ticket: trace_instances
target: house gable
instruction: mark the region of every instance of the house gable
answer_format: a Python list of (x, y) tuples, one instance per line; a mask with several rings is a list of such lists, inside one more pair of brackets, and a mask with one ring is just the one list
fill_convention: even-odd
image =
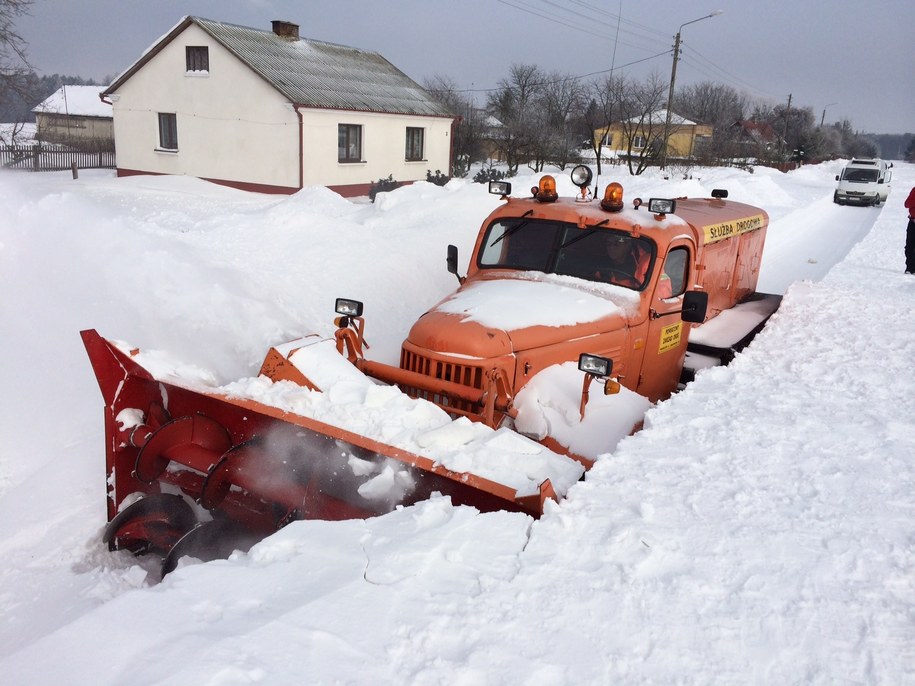
[[(365, 194), (372, 181), (392, 175), (398, 182), (425, 179), (427, 169), (450, 170), (452, 116), (420, 87), (376, 53), (296, 37), (298, 27), (284, 35), (187, 16), (101, 94), (114, 104), (119, 173), (187, 174), (234, 186), (274, 192), (292, 192), (306, 185), (326, 185), (345, 195)], [(340, 137), (345, 127), (359, 137), (359, 152), (353, 159), (341, 159)], [(414, 141), (407, 152), (407, 140)]]
[(115, 92), (141, 68), (191, 25), (198, 27), (279, 92), (292, 104), (305, 107), (454, 118), (452, 114), (442, 105), (430, 97), (426, 91), (378, 53), (316, 40), (285, 37), (272, 32), (190, 16), (184, 19), (111, 84), (104, 95)]

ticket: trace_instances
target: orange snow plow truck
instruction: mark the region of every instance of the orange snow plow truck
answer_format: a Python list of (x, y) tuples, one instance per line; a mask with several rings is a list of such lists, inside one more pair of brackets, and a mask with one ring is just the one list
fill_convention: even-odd
[(546, 175), (526, 198), (511, 197), (511, 184), (493, 181), (489, 189), (504, 201), (483, 221), (465, 276), (459, 276), (457, 248), (448, 245), (447, 264), (461, 286), (418, 319), (402, 345), (399, 367), (365, 357), (363, 304), (338, 298), (335, 337), (308, 336), (270, 349), (258, 377), (219, 387), (182, 377), (180, 366), (165, 370), (159, 360), (88, 330), (81, 333), (105, 401), (108, 524), (103, 538), (111, 548), (163, 555), (163, 575), (184, 555), (205, 559), (228, 555), (298, 519), (343, 519), (375, 516), (439, 493), (484, 511), (504, 509), (540, 516), (547, 500), (561, 498), (601, 454), (611, 452), (618, 440), (638, 429), (647, 407), (670, 396), (700, 368), (728, 362), (760, 330), (781, 298), (755, 292), (769, 216), (761, 209), (728, 200), (726, 191), (712, 191), (712, 198), (633, 200), (627, 208), (618, 182), (591, 194), (591, 170), (582, 165), (572, 170), (573, 197), (559, 197), (555, 177)]

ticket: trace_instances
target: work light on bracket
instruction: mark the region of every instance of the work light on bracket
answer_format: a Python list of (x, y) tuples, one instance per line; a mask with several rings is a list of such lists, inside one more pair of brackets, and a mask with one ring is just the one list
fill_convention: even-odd
[(580, 188), (588, 186), (590, 184), (593, 177), (592, 171), (587, 165), (578, 165), (571, 170), (571, 178), (572, 182), (575, 186)]
[(592, 376), (601, 378), (609, 376), (612, 371), (613, 363), (611, 359), (606, 358), (593, 354), (583, 353), (580, 354), (578, 366), (579, 370)]
[(504, 196), (502, 197), (509, 196), (511, 193), (512, 187), (510, 182), (498, 181), (489, 181), (489, 193)]
[(359, 301), (341, 298), (336, 298), (335, 312), (341, 315), (351, 317), (360, 317), (363, 312), (363, 303)]
[(654, 198), (650, 198), (648, 204), (648, 208), (651, 213), (658, 214), (671, 214), (675, 212), (676, 205), (676, 201), (672, 199)]

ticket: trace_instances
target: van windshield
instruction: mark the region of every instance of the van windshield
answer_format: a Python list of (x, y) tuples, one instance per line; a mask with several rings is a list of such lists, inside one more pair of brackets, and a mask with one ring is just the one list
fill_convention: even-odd
[(874, 182), (878, 181), (878, 171), (875, 169), (865, 169), (854, 168), (850, 169), (845, 169), (843, 176), (843, 180), (854, 182)]
[(623, 286), (635, 290), (643, 290), (650, 278), (656, 251), (653, 242), (643, 237), (635, 238), (626, 232), (603, 228), (580, 228), (574, 224), (555, 221), (524, 218), (512, 218), (497, 221), (490, 225), (485, 236), (478, 263), (481, 268), (513, 269), (558, 274)]

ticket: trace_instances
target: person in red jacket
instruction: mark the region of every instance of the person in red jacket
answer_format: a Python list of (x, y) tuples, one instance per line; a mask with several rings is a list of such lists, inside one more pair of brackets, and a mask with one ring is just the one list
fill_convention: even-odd
[(909, 217), (908, 220), (905, 250), (906, 268), (906, 274), (915, 274), (915, 188), (913, 188), (905, 202), (905, 207), (907, 208)]

